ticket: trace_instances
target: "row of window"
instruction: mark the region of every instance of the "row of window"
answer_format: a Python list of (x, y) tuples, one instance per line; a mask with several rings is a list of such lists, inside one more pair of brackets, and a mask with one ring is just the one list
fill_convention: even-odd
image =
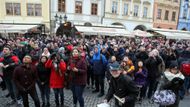
[[(41, 4), (38, 4), (28, 3), (26, 9), (27, 7), (27, 16), (42, 16), (42, 8)], [(6, 3), (6, 14), (9, 15), (20, 16), (21, 14), (21, 8), (20, 3)]]
[[(113, 0), (112, 7), (112, 12), (113, 14), (117, 14), (117, 13), (118, 9), (117, 11), (118, 7), (118, 2), (114, 1)], [(124, 4), (124, 9), (123, 14), (125, 15), (129, 15), (128, 10), (129, 12), (129, 4), (125, 3)], [(139, 11), (139, 6), (138, 5), (134, 5), (134, 9), (133, 16), (138, 17)], [(143, 9), (143, 17), (146, 18), (147, 18), (148, 13), (148, 9), (149, 8), (145, 7)]]
[[(157, 19), (161, 19), (160, 20), (162, 19), (161, 15), (162, 17), (162, 9), (158, 9), (157, 12)], [(167, 10), (165, 11), (164, 20), (169, 20), (169, 10)], [(171, 19), (172, 21), (176, 21), (176, 12), (174, 10), (172, 13), (172, 18)]]
[[(75, 13), (81, 14), (82, 12), (82, 1), (75, 1)], [(58, 0), (58, 11), (61, 12), (65, 12), (65, 7), (66, 7), (65, 3), (66, 5), (65, 0)], [(91, 15), (97, 15), (98, 7), (99, 6), (95, 3), (92, 3), (91, 6)]]

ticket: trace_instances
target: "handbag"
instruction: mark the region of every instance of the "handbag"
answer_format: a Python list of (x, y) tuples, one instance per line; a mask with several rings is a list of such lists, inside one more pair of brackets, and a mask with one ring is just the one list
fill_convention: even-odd
[(157, 90), (154, 94), (152, 98), (152, 100), (156, 103), (160, 104), (162, 106), (166, 106), (174, 104), (176, 100), (176, 96), (174, 92), (171, 90)]

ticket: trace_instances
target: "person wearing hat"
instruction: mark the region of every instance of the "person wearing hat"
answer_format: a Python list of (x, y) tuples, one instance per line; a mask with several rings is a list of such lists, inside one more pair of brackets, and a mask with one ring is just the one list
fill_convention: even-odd
[[(169, 69), (165, 71), (162, 79), (161, 80), (160, 86), (160, 90), (171, 90), (175, 93), (176, 97), (176, 100), (174, 104), (167, 106), (163, 106), (166, 107), (179, 107), (179, 103), (180, 99), (179, 95), (179, 91), (182, 87), (184, 82), (185, 77), (184, 76), (179, 70), (178, 68), (178, 64), (174, 62), (172, 62), (169, 67)], [(162, 107), (161, 105), (160, 107)]]
[(29, 107), (28, 96), (29, 93), (30, 95), (34, 101), (35, 105), (35, 107), (40, 107), (40, 103), (36, 90), (35, 84), (37, 80), (37, 70), (36, 66), (32, 65), (32, 59), (30, 55), (25, 55), (23, 59), (23, 64), (20, 65), (15, 68), (13, 75), (13, 79), (18, 89), (18, 90), (22, 97), (23, 101), (23, 103), (24, 107)]
[(113, 96), (114, 96), (115, 100), (116, 99), (115, 103), (115, 107), (135, 107), (135, 102), (138, 95), (138, 89), (135, 84), (133, 80), (127, 75), (125, 75), (123, 74), (119, 64), (115, 63), (115, 64), (110, 65), (110, 72), (112, 76), (110, 82), (110, 84), (108, 92), (104, 100), (104, 103), (106, 103), (110, 101)]

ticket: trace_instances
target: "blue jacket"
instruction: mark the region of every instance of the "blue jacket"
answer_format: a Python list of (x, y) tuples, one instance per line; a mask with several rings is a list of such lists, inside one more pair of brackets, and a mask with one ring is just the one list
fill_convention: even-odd
[(98, 46), (99, 49), (97, 54), (96, 52), (93, 56), (93, 62), (92, 60), (93, 64), (93, 73), (96, 75), (105, 75), (106, 68), (107, 64), (107, 60), (104, 55), (103, 56), (100, 52), (100, 48)]

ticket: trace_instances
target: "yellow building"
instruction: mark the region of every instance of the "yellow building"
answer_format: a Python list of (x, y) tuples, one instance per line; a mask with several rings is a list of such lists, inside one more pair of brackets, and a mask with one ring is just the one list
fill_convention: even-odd
[(16, 24), (23, 25), (29, 25), (36, 24), (36, 25), (45, 24), (49, 29), (50, 25), (50, 22), (49, 17), (50, 19), (49, 4), (49, 0), (0, 0), (0, 24), (11, 24), (18, 25)]

